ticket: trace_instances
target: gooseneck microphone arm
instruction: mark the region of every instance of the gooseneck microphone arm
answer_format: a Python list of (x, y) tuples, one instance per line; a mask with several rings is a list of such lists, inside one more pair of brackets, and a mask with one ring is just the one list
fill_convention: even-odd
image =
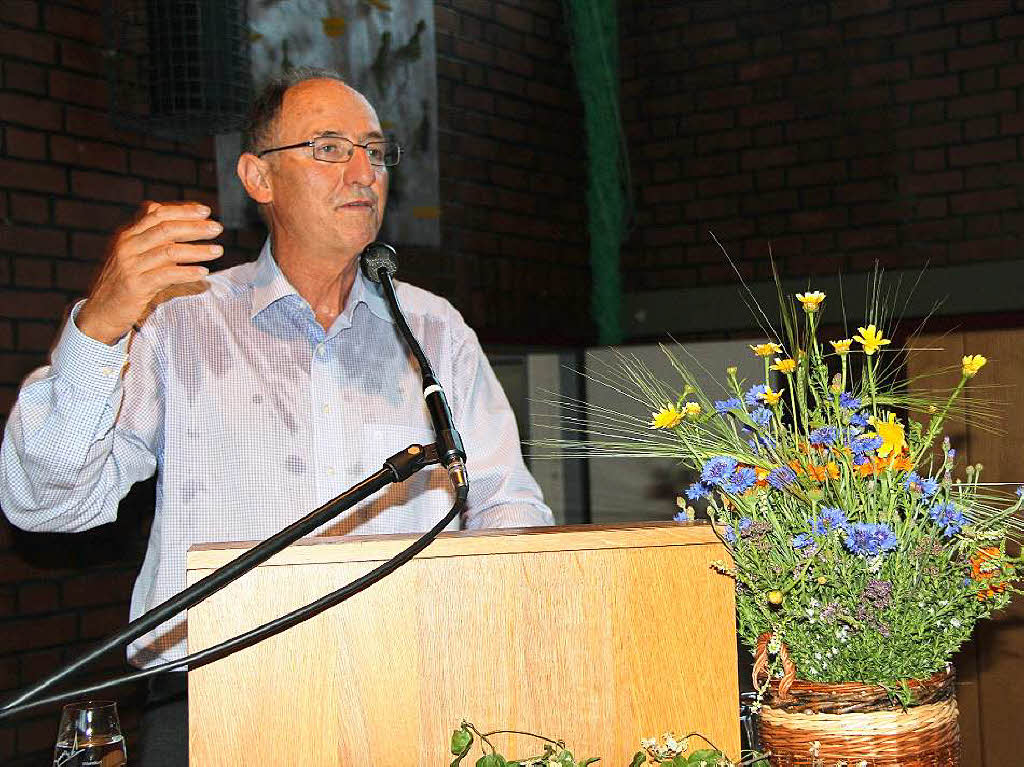
[(445, 394), (417, 340), (409, 327), (401, 309), (391, 277), (397, 269), (396, 252), (390, 245), (377, 241), (366, 247), (361, 256), (362, 268), (368, 278), (381, 285), (393, 317), (407, 345), (415, 357), (420, 368), (423, 387), (423, 394), (435, 434), (439, 460), (448, 470), (453, 486), (468, 485), (468, 475), (465, 464), (466, 456), (461, 437), (455, 427)]

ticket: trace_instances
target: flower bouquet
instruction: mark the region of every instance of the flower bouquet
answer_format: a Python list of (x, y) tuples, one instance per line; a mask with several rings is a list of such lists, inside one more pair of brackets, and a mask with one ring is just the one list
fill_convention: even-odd
[[(779, 291), (783, 330), (774, 340), (749, 347), (763, 362), (764, 378), (740, 381), (735, 367), (726, 370), (721, 394), (702, 391), (684, 356), (664, 347), (680, 380), (661, 381), (639, 361), (625, 354), (595, 381), (613, 387), (651, 414), (649, 418), (598, 408), (586, 408), (581, 449), (587, 455), (674, 456), (700, 475), (679, 500), (678, 521), (693, 518), (693, 504), (702, 506), (732, 557), (718, 566), (723, 575), (735, 579), (738, 633), (755, 657), (755, 676), (763, 703), (762, 732), (777, 755), (782, 751), (809, 759), (781, 764), (822, 764), (826, 754), (850, 764), (912, 764), (907, 754), (953, 755), (928, 764), (956, 764), (957, 735), (950, 662), (978, 620), (1009, 604), (1019, 560), (1007, 554), (1006, 543), (1020, 530), (1021, 497), (981, 483), (982, 466), (960, 467), (942, 426), (963, 412), (966, 384), (985, 367), (985, 356), (962, 357), (958, 384), (950, 391), (930, 393), (897, 378), (902, 351), (893, 352), (879, 316), (846, 338), (819, 339), (819, 316), (826, 294), (816, 290), (788, 299)], [(916, 744), (908, 752), (852, 743), (850, 731), (833, 743), (819, 721), (781, 722), (788, 700), (795, 717), (893, 707), (900, 716), (918, 706), (949, 704), (941, 722), (896, 722), (890, 735), (911, 730)], [(972, 414), (992, 415), (980, 402), (971, 401)], [(828, 701), (852, 694), (835, 712)]]

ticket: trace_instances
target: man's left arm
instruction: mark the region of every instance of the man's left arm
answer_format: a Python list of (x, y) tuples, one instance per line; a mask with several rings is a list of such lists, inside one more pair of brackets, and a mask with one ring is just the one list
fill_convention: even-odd
[(505, 394), (471, 329), (463, 325), (464, 333), (456, 335), (453, 362), (453, 385), (450, 394), (454, 421), (461, 434), (468, 457), (467, 465), (470, 482), (468, 510), (465, 516), (465, 527), (469, 529), (553, 525), (553, 514), (543, 500), (540, 488), (525, 466), (522, 456), (517, 425)]

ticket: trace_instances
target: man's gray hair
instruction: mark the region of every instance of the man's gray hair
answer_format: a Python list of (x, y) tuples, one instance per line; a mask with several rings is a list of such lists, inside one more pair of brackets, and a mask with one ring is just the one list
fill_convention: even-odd
[(255, 153), (266, 148), (265, 143), (269, 138), (275, 122), (279, 116), (285, 92), (289, 89), (305, 81), (317, 79), (331, 79), (346, 82), (340, 73), (333, 69), (316, 67), (297, 67), (288, 70), (267, 82), (252, 104), (244, 133), (242, 151)]

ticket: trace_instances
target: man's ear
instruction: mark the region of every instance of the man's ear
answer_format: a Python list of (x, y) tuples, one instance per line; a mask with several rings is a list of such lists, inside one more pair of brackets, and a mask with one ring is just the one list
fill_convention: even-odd
[(269, 179), (269, 170), (265, 162), (251, 153), (243, 153), (238, 160), (236, 168), (237, 175), (249, 196), (258, 203), (263, 204), (271, 202), (272, 198), (272, 191)]

